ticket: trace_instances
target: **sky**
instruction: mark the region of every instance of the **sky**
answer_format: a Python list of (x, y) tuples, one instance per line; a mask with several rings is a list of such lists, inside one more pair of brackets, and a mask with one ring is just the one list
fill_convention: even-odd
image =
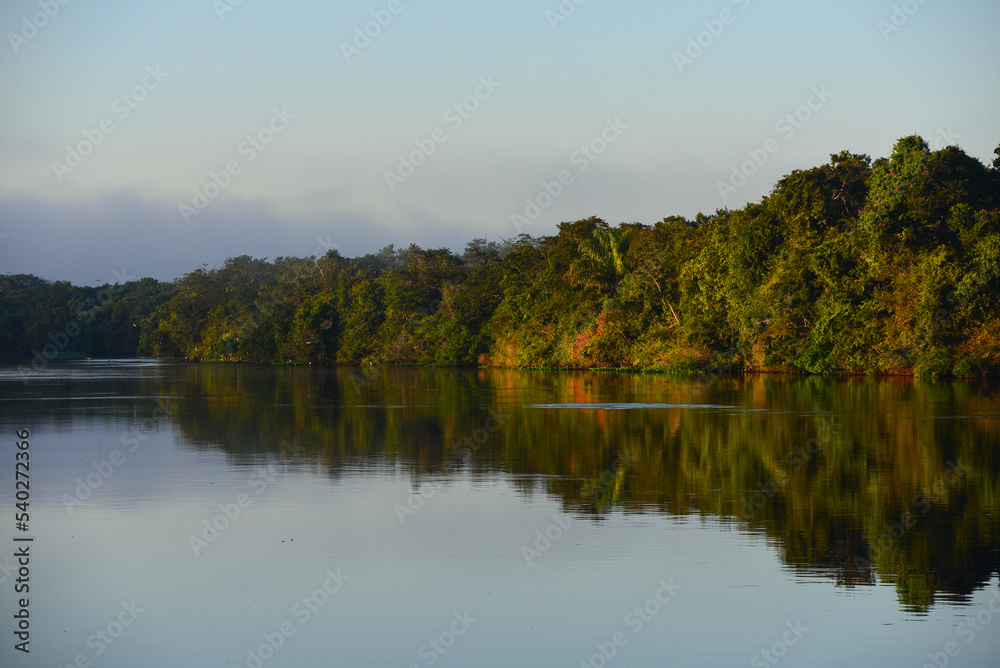
[(934, 149), (953, 144), (987, 164), (1000, 141), (999, 4), (993, 0), (840, 0), (788, 1), (514, 0), (479, 2), (448, 0), (281, 0), (2, 0), (0, 15), (0, 270), (91, 286), (148, 276), (167, 281), (238, 255), (306, 257), (333, 249), (348, 257), (377, 251), (388, 244), (462, 250), (468, 241), (554, 234), (560, 222), (598, 216), (607, 221), (652, 224), (669, 216), (707, 214), (761, 200), (787, 172), (824, 164), (843, 149), (882, 158), (900, 137), (919, 133)]

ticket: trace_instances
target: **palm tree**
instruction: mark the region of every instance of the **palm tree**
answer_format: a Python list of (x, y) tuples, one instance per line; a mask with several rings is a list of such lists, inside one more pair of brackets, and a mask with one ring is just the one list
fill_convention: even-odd
[(614, 293), (620, 281), (626, 274), (625, 257), (629, 248), (632, 231), (622, 228), (597, 227), (593, 232), (593, 239), (584, 241), (579, 244), (579, 251), (582, 257), (577, 262), (578, 266), (588, 278), (588, 284), (592, 280), (602, 292)]

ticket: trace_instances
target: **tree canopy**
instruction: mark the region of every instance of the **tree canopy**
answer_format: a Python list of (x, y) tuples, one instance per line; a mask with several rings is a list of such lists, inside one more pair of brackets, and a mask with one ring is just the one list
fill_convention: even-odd
[(81, 328), (58, 352), (104, 356), (165, 356), (199, 361), (316, 364), (379, 363), (583, 368), (634, 367), (696, 370), (712, 368), (813, 372), (984, 375), (1000, 371), (1000, 156), (988, 167), (955, 146), (932, 151), (920, 136), (900, 138), (889, 157), (875, 160), (845, 151), (831, 156), (828, 164), (787, 174), (762, 201), (688, 220), (675, 215), (651, 226), (628, 222), (613, 226), (598, 218), (561, 223), (553, 236), (470, 241), (461, 255), (448, 249), (386, 248), (363, 257), (346, 258), (331, 250), (324, 257), (260, 259), (236, 256), (217, 269), (202, 267), (168, 284), (149, 279), (91, 289), (22, 275), (0, 275), (0, 349), (6, 358), (32, 360), (73, 321)]

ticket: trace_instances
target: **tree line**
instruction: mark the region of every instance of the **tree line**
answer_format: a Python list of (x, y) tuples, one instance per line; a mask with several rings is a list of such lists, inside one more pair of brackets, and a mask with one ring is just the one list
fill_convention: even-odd
[(553, 236), (521, 235), (498, 243), (474, 238), (460, 255), (447, 249), (394, 248), (350, 259), (332, 250), (323, 257), (231, 258), (220, 268), (200, 268), (170, 283), (148, 279), (96, 289), (24, 275), (0, 275), (0, 349), (5, 357), (37, 364), (76, 353), (97, 356), (159, 356), (197, 361), (296, 364), (400, 364), (572, 368), (641, 368), (688, 372), (711, 370), (978, 376), (1000, 372), (1000, 152), (989, 167), (955, 146), (933, 151), (921, 137), (901, 138), (886, 159), (841, 151), (825, 165), (789, 173), (759, 202), (689, 220), (675, 215), (653, 225), (626, 223), (613, 226), (598, 218), (562, 223)]

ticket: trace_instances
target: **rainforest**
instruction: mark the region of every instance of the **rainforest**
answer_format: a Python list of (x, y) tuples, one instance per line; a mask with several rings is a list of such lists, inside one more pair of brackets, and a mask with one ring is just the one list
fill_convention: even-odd
[(876, 159), (844, 150), (826, 164), (789, 173), (759, 202), (690, 219), (674, 215), (652, 225), (625, 222), (614, 226), (597, 217), (561, 223), (553, 236), (520, 235), (498, 241), (473, 238), (460, 254), (446, 248), (390, 247), (350, 259), (333, 250), (311, 257), (231, 258), (220, 268), (201, 267), (169, 283), (147, 278), (90, 288), (23, 274), (0, 275), (0, 351), (7, 360), (36, 367), (71, 357), (162, 357), (193, 361), (312, 365), (420, 365), (590, 369), (601, 368), (661, 370), (679, 373), (780, 371), (793, 373), (983, 377), (1000, 373), (1000, 151), (989, 166), (954, 146), (933, 151), (920, 136), (900, 138), (889, 157)]

